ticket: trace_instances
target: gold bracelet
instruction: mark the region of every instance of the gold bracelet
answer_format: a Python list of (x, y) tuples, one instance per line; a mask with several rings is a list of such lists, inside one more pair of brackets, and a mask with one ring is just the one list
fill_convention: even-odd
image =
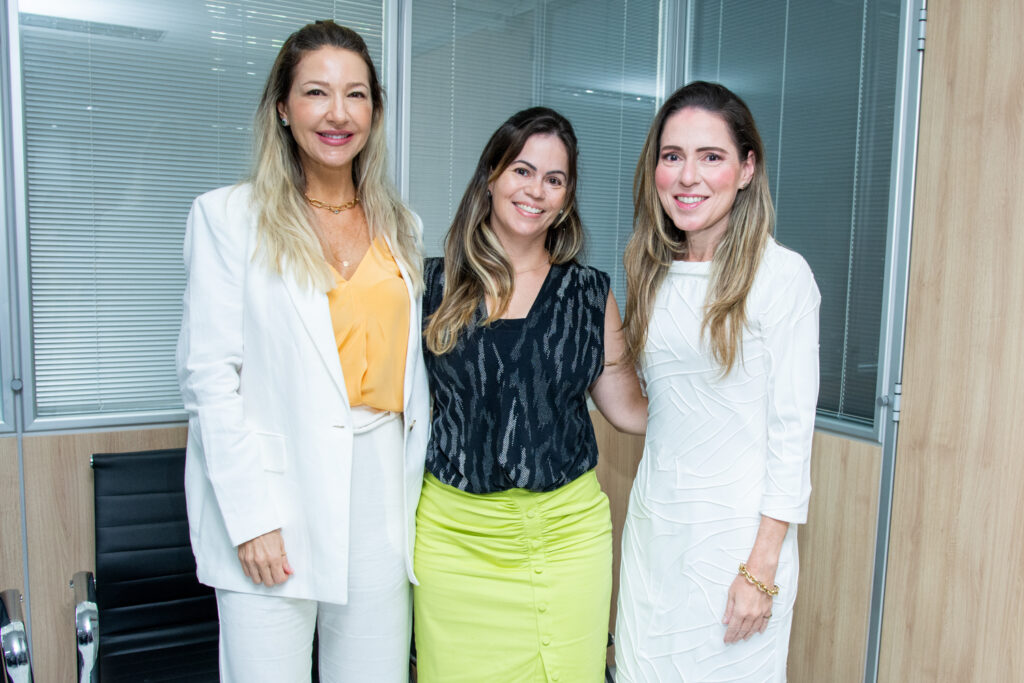
[(763, 583), (750, 574), (744, 562), (739, 565), (739, 572), (747, 581), (747, 582), (756, 587), (759, 591), (771, 597), (777, 596), (779, 593), (779, 586), (775, 585), (770, 589)]

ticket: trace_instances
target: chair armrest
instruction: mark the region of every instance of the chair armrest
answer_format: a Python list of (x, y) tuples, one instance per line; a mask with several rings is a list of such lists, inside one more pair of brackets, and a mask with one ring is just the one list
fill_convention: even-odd
[(22, 608), (22, 597), (19, 591), (14, 588), (0, 592), (0, 643), (3, 655), (1, 667), (4, 675), (4, 683), (32, 683), (33, 677), (27, 636)]
[(98, 622), (99, 618), (96, 600), (94, 575), (87, 571), (80, 571), (75, 574), (70, 584), (74, 594), (78, 673), (78, 683), (98, 683), (99, 677), (96, 665), (98, 658), (99, 641)]

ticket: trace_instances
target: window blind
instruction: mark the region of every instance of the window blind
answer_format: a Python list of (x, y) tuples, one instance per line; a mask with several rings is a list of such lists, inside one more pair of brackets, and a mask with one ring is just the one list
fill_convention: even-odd
[(883, 306), (883, 286), (895, 113), (900, 3), (896, 0), (789, 0), (772, 4), (750, 0), (695, 3), (689, 33), (691, 78), (722, 82), (742, 96), (752, 110), (764, 140), (777, 218), (777, 240), (802, 254), (811, 266), (822, 294), (820, 329), (821, 385), (818, 412), (857, 424), (874, 424)]
[(193, 198), (210, 189), (242, 180), (247, 173), (254, 110), (270, 66), (286, 36), (302, 25), (319, 18), (334, 18), (363, 34), (381, 71), (383, 2), (227, 0), (140, 3), (122, 0), (100, 4), (80, 3), (63, 17), (32, 12), (33, 2), (21, 2), (22, 86), (24, 107), (33, 385), (37, 418), (178, 410), (181, 406), (174, 365), (174, 352), (180, 320), (184, 275), (181, 251), (186, 216)]
[(427, 254), (440, 255), (445, 234), (484, 144), (496, 128), (515, 111), (534, 105), (550, 106), (569, 118), (575, 128), (580, 146), (579, 202), (587, 234), (586, 261), (612, 275), (615, 294), (622, 304), (626, 292), (621, 257), (632, 228), (632, 179), (640, 149), (655, 110), (658, 61), (659, 3), (624, 0), (578, 0), (574, 2), (517, 2), (450, 0), (418, 0), (413, 6), (410, 123), (410, 204), (424, 219)]

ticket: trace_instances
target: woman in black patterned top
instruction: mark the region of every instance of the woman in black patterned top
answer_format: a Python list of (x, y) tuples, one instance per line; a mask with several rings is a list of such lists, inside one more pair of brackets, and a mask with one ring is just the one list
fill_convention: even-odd
[(606, 273), (578, 264), (584, 232), (575, 201), (577, 142), (570, 122), (553, 110), (537, 107), (515, 114), (494, 133), (484, 150), (446, 238), (445, 258), (427, 261), (424, 298), (425, 356), (434, 408), (426, 476), (417, 516), (415, 618), (420, 683), (499, 681), (602, 681), (611, 585), (612, 538), (608, 503), (593, 473), (599, 455), (586, 401), (587, 391), (606, 418), (621, 431), (643, 433), (647, 408), (632, 366), (621, 361), (624, 345), (619, 314)]

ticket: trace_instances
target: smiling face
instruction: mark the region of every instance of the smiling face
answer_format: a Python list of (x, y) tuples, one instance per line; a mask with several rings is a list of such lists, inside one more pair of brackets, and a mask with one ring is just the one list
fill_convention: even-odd
[(659, 144), (659, 157), (655, 173), (655, 183), (662, 207), (677, 228), (687, 233), (688, 241), (698, 233), (712, 244), (717, 244), (725, 233), (732, 208), (738, 191), (750, 183), (755, 167), (754, 153), (750, 152), (743, 159), (731, 135), (727, 124), (721, 116), (699, 108), (687, 107), (671, 115), (665, 122)]
[(503, 244), (508, 245), (510, 240), (543, 241), (547, 231), (565, 206), (569, 163), (566, 147), (555, 134), (536, 134), (528, 138), (519, 154), (488, 186), (492, 204), (490, 225)]
[(352, 162), (365, 145), (371, 129), (373, 113), (369, 69), (360, 55), (352, 51), (334, 47), (323, 47), (305, 54), (295, 68), (291, 87), (285, 99), (278, 103), (278, 114), (287, 121), (292, 135), (298, 145), (300, 160), (306, 173), (318, 168), (332, 171), (351, 167)]

